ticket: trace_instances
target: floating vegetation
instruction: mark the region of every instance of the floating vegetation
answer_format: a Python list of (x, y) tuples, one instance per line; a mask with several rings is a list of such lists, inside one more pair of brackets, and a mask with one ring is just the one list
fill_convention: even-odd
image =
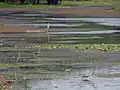
[(32, 46), (27, 46), (23, 48), (28, 48), (26, 49), (30, 48), (29, 49), (35, 48), (48, 49), (54, 49), (63, 48), (67, 48), (76, 50), (87, 51), (85, 50), (90, 51), (88, 50), (95, 51), (104, 51), (109, 52), (116, 51), (120, 51), (120, 44), (76, 44), (72, 45), (62, 44), (40, 44), (38, 45), (39, 44)]
[[(22, 47), (20, 47), (20, 51), (29, 51), (31, 49), (51, 49), (49, 50), (54, 49), (66, 48), (75, 50), (88, 51), (99, 51), (112, 52), (116, 51), (119, 52), (120, 50), (120, 44), (106, 44), (102, 43), (104, 44), (71, 44), (73, 45), (69, 44), (38, 44), (30, 45)], [(1, 51), (18, 51), (18, 49), (14, 47), (15, 48), (6, 48), (8, 49), (5, 48), (0, 50)]]

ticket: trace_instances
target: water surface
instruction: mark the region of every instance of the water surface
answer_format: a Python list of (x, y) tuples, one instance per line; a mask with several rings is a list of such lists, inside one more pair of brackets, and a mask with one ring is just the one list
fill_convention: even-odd
[[(4, 19), (9, 20), (9, 22), (1, 23), (0, 27), (14, 27), (18, 26), (23, 27), (27, 27), (31, 28), (24, 31), (15, 32), (0, 32), (0, 58), (1, 56), (0, 63), (4, 65), (0, 67), (0, 72), (6, 76), (6, 77), (11, 76), (11, 78), (16, 80), (16, 82), (12, 84), (13, 90), (62, 90), (60, 89), (67, 90), (65, 89), (72, 90), (119, 90), (120, 88), (120, 60), (119, 61), (120, 56), (120, 52), (103, 52), (87, 51), (85, 52), (68, 49), (39, 49), (34, 47), (39, 44), (76, 44), (97, 44), (101, 43), (112, 44), (120, 43), (120, 18), (106, 18), (88, 17), (77, 15), (72, 16), (62, 15), (55, 15), (43, 13), (35, 12), (37, 13), (29, 12), (19, 12), (17, 13), (5, 12), (0, 14)], [(83, 81), (81, 77), (85, 74), (88, 74), (93, 73), (91, 79), (88, 81)], [(17, 66), (16, 63), (20, 63), (25, 64)], [(30, 47), (28, 46), (32, 46), (32, 48), (27, 49), (24, 47)], [(5, 64), (16, 64), (9, 66)], [(31, 29), (32, 26), (36, 29)], [(36, 56), (36, 52), (40, 52), (37, 54)], [(16, 30), (17, 31), (17, 27)]]

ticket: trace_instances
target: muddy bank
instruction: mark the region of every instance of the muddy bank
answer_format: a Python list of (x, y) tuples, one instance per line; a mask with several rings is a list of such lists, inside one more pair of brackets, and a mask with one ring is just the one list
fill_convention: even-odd
[(77, 14), (83, 16), (81, 15), (85, 16), (89, 16), (104, 17), (120, 17), (120, 11), (117, 11), (111, 10), (116, 7), (114, 5), (110, 5), (106, 4), (107, 5), (92, 5), (82, 6), (67, 8), (56, 8), (44, 9), (40, 9), (26, 8), (8, 8), (0, 9), (0, 12), (16, 13), (23, 12), (36, 12), (43, 13), (47, 14), (45, 13), (52, 14), (62, 15), (65, 14), (70, 15)]

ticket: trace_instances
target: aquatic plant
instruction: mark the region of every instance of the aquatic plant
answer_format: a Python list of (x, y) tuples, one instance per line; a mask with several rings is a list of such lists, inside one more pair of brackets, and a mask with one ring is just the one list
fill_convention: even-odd
[(27, 49), (25, 48), (30, 49), (34, 48), (47, 49), (54, 49), (63, 48), (67, 48), (77, 50), (86, 51), (90, 51), (88, 50), (93, 51), (103, 51), (107, 52), (120, 51), (120, 44), (106, 44), (102, 43), (104, 44), (76, 44), (72, 45), (68, 44), (70, 45), (66, 44), (41, 44), (37, 45), (39, 44), (32, 46), (26, 46), (23, 48)]

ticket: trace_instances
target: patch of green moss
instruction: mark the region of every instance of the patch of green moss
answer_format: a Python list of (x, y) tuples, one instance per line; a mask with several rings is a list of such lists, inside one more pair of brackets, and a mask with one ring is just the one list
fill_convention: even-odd
[(120, 11), (120, 8), (112, 8), (112, 10)]

